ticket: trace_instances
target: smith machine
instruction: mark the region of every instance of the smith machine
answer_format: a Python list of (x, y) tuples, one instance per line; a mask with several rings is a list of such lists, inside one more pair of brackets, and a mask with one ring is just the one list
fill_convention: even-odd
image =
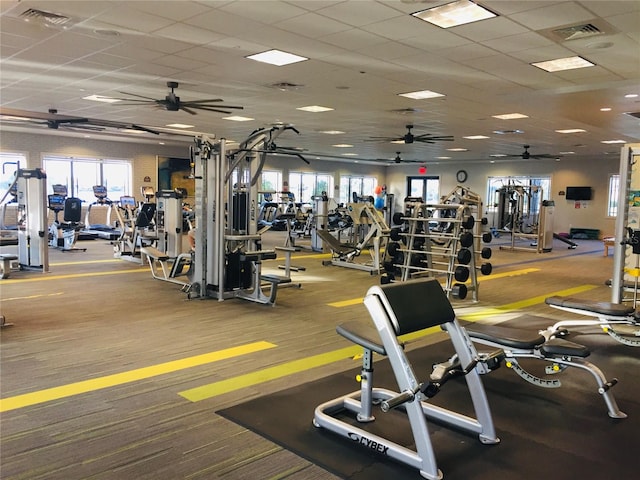
[[(280, 125), (254, 131), (237, 149), (228, 151), (225, 138), (215, 142), (205, 136), (196, 137), (190, 152), (192, 174), (195, 179), (195, 253), (191, 283), (185, 288), (190, 298), (214, 298), (220, 301), (231, 298), (240, 298), (264, 304), (275, 304), (277, 289), (286, 285), (293, 285), (289, 276), (264, 275), (261, 269), (263, 260), (276, 259), (276, 250), (262, 250), (261, 237), (263, 230), (258, 231), (258, 180), (268, 153), (285, 153), (276, 150), (275, 139), (286, 130), (293, 130), (298, 133), (292, 126)], [(289, 153), (304, 160), (298, 153)]]

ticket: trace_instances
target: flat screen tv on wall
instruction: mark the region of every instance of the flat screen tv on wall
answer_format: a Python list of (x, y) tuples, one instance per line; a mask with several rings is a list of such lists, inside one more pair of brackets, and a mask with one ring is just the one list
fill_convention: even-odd
[(591, 200), (592, 196), (592, 188), (588, 186), (567, 186), (566, 189), (566, 200)]

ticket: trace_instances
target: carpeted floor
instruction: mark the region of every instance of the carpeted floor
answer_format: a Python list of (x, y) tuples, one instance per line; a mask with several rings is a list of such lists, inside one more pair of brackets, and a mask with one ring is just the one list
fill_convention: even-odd
[[(635, 450), (640, 429), (640, 402), (634, 394), (633, 385), (640, 380), (640, 358), (636, 349), (618, 344), (606, 335), (594, 333), (572, 335), (571, 340), (587, 345), (592, 351), (589, 360), (601, 368), (608, 378), (617, 377), (620, 383), (613, 388), (619, 408), (630, 416), (624, 420), (609, 419), (604, 401), (596, 391), (596, 383), (588, 373), (571, 368), (561, 374), (562, 388), (546, 389), (530, 385), (504, 366), (483, 378), (501, 444), (484, 446), (476, 438), (430, 423), (429, 428), (438, 465), (447, 480), (539, 479), (558, 480), (605, 478), (617, 479), (636, 478), (637, 463), (630, 452)], [(312, 425), (313, 410), (320, 403), (358, 389), (354, 377), (359, 368), (254, 400), (217, 412), (225, 417), (346, 479), (361, 480), (420, 478), (417, 471), (376, 455), (346, 440)], [(408, 423), (401, 412), (383, 413), (377, 409), (376, 421), (363, 427), (409, 447), (413, 444)], [(408, 355), (418, 375), (423, 371), (425, 379), (433, 363), (446, 360), (453, 351), (448, 341), (410, 351)], [(471, 413), (464, 380), (457, 379), (446, 384), (432, 402), (450, 409)], [(397, 390), (388, 362), (383, 359), (375, 363), (375, 385)], [(532, 369), (541, 368), (545, 363), (536, 361)]]

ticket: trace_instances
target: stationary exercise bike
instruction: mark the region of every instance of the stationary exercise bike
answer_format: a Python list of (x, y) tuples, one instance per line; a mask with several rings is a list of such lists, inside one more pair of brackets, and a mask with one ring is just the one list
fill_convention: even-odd
[[(85, 225), (80, 221), (81, 217), (81, 206), (82, 200), (74, 197), (67, 197), (67, 188), (63, 185), (53, 185), (54, 193), (48, 196), (48, 208), (54, 212), (55, 218), (49, 229), (49, 246), (57, 248), (63, 251), (86, 251), (86, 248), (79, 248), (75, 247), (80, 231)], [(59, 221), (59, 213), (63, 211), (63, 220)]]

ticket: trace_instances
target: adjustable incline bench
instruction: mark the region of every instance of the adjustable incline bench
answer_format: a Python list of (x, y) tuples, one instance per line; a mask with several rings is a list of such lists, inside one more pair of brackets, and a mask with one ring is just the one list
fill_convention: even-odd
[[(557, 388), (561, 386), (561, 382), (556, 379), (552, 380), (539, 377), (527, 371), (518, 363), (518, 359), (524, 358), (541, 360), (552, 364), (545, 368), (545, 373), (549, 375), (560, 373), (570, 366), (587, 371), (595, 378), (597, 385), (597, 392), (602, 395), (607, 407), (609, 416), (613, 418), (626, 418), (627, 415), (620, 411), (610, 389), (617, 383), (617, 378), (607, 382), (602, 371), (596, 366), (584, 359), (591, 354), (585, 346), (559, 338), (546, 339), (541, 333), (531, 333), (515, 328), (482, 325), (479, 330), (474, 330), (475, 326), (466, 328), (472, 341), (495, 348), (501, 348), (504, 352), (506, 366), (528, 382), (540, 387), (549, 388)], [(527, 317), (520, 317), (525, 323)]]
[[(326, 402), (316, 407), (313, 422), (316, 427), (327, 429), (380, 454), (419, 470), (421, 476), (431, 480), (442, 479), (442, 473), (437, 466), (427, 424), (427, 418), (436, 420), (440, 424), (477, 436), (483, 444), (495, 444), (499, 442), (480, 375), (499, 364), (502, 353), (500, 349), (491, 355), (480, 359), (465, 330), (459, 325), (452, 307), (444, 291), (436, 279), (430, 278), (371, 287), (364, 300), (374, 324), (352, 321), (339, 325), (336, 330), (342, 336), (363, 347), (363, 360), (359, 390)], [(435, 365), (428, 381), (419, 382), (397, 336), (439, 325), (446, 329), (457, 354), (448, 361)], [(338, 417), (341, 412), (351, 412), (361, 424), (374, 421), (373, 405), (380, 405), (382, 413), (398, 407), (406, 412), (415, 443), (415, 450), (368, 431)], [(428, 399), (436, 395), (448, 379), (464, 375), (475, 412), (475, 418), (428, 403)], [(400, 392), (373, 387), (373, 352), (388, 357)]]
[[(566, 327), (598, 326), (618, 342), (629, 346), (640, 347), (640, 314), (631, 305), (617, 304), (609, 302), (593, 301), (569, 297), (553, 296), (546, 298), (545, 303), (551, 307), (576, 314), (592, 317), (591, 319), (581, 319), (561, 320), (540, 333), (547, 338), (565, 336), (568, 332)], [(615, 328), (629, 326), (631, 331), (629, 335), (622, 335)]]

